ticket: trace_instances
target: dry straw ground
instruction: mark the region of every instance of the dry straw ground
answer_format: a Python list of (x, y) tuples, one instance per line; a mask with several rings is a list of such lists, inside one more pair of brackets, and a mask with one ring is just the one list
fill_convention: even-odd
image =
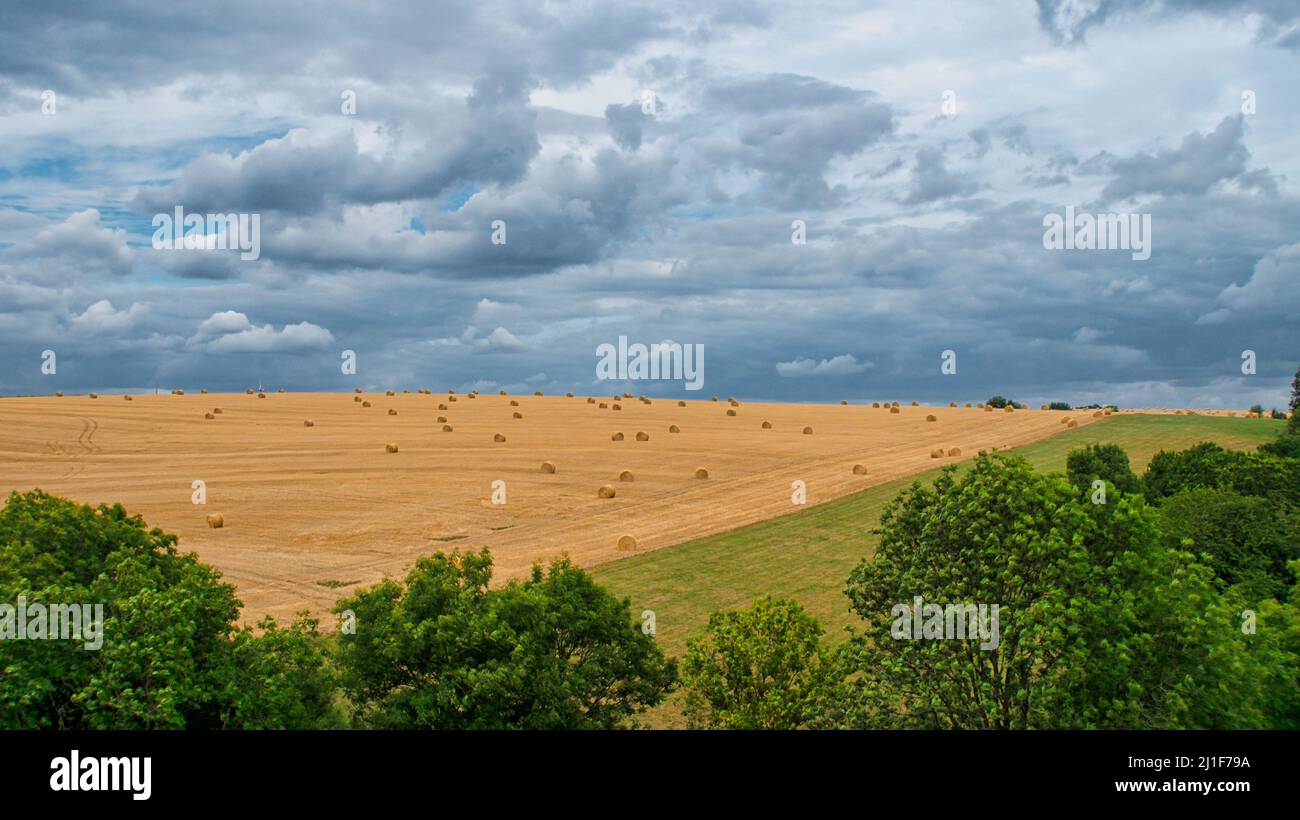
[[(135, 401), (95, 401), (84, 395), (0, 399), (0, 491), (42, 489), (88, 503), (120, 501), (151, 523), (172, 532), (237, 585), (247, 622), (269, 613), (283, 619), (303, 608), (322, 614), (355, 586), (401, 573), (420, 555), (457, 546), (493, 549), (499, 580), (521, 576), (533, 561), (567, 553), (587, 567), (637, 552), (657, 549), (793, 512), (790, 482), (805, 480), (809, 506), (932, 468), (932, 450), (971, 457), (981, 449), (1021, 445), (1065, 431), (1064, 413), (1037, 411), (989, 414), (970, 408), (904, 406), (889, 414), (867, 406), (745, 403), (746, 415), (728, 418), (710, 401), (627, 403), (617, 415), (582, 397), (481, 395), (439, 413), (442, 391), (386, 394), (379, 390), (356, 404), (352, 393), (314, 394), (136, 395)], [(679, 425), (679, 434), (611, 441), (615, 431), (667, 429)], [(505, 480), (508, 504), (491, 504), (493, 480)], [(207, 505), (191, 504), (194, 480), (206, 481)], [(598, 488), (618, 483), (615, 498), (598, 498)], [(1077, 419), (1080, 427), (1107, 420), (1087, 416)], [(207, 515), (221, 515), (223, 527), (209, 527)], [(635, 482), (617, 482), (622, 470), (634, 472)], [(493, 441), (507, 423), (508, 442)], [(225, 412), (206, 420), (216, 404)], [(511, 421), (516, 406), (525, 418)]]

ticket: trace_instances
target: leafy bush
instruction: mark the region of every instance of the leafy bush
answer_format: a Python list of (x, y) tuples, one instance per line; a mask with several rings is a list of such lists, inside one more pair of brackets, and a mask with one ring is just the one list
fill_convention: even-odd
[(1114, 444), (1094, 444), (1070, 452), (1067, 457), (1067, 475), (1069, 482), (1082, 492), (1089, 492), (1093, 481), (1097, 479), (1104, 480), (1123, 493), (1137, 493), (1142, 491), (1142, 482), (1132, 470), (1129, 457), (1124, 449)]
[(535, 565), (531, 578), (491, 590), (492, 560), (488, 550), (421, 557), (402, 582), (389, 579), (338, 603), (335, 611), (355, 613), (356, 633), (339, 636), (342, 681), (361, 725), (380, 728), (479, 729), (522, 728), (540, 729), (611, 728), (623, 725), (635, 714), (660, 702), (676, 680), (675, 664), (665, 659), (653, 637), (643, 633), (631, 614), (628, 600), (618, 600), (565, 558), (555, 561), (545, 570)]
[(102, 646), (90, 651), (78, 640), (0, 640), (0, 727), (84, 729), (267, 727), (306, 728), (330, 723), (330, 684), (312, 624), (303, 621), (281, 630), (266, 622), (263, 636), (234, 627), (241, 603), (216, 570), (176, 550), (176, 536), (151, 528), (119, 505), (84, 506), (37, 491), (11, 494), (0, 514), (0, 603), (13, 605), (21, 595), (29, 604), (99, 604), (103, 606)]

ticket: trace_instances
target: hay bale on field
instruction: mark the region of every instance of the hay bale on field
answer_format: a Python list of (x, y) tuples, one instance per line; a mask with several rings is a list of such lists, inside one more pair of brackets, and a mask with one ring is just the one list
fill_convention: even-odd
[(63, 395), (62, 391), (56, 391), (55, 396), (58, 397), (63, 397)]
[(503, 389), (499, 391), (499, 396), (504, 396), (508, 395), (506, 390)]
[(764, 420), (761, 425), (761, 429), (772, 429), (772, 425), (770, 421)]
[(805, 426), (802, 430), (802, 434), (807, 435), (813, 435), (813, 428), (810, 426)]
[(92, 392), (90, 393), (89, 394), (89, 398), (92, 399), (97, 399), (98, 397), (97, 393)]
[(123, 398), (127, 401), (133, 401), (133, 397), (130, 395), (124, 395)]
[(1060, 421), (1060, 424), (1067, 424), (1071, 419), (1070, 417), (1066, 416), (1067, 417), (1062, 417)]
[(554, 463), (550, 461), (543, 461), (540, 468), (542, 473), (547, 474), (556, 474), (556, 467)]
[(598, 409), (608, 409), (608, 404), (604, 402), (600, 402), (598, 406)]
[(498, 433), (494, 434), (493, 441), (496, 443), (505, 443), (507, 439), (504, 435)]
[(674, 424), (675, 425), (670, 425), (669, 430), (670, 433), (680, 433), (680, 429), (679, 426)]
[(218, 414), (222, 414), (223, 412), (221, 408), (214, 408), (211, 413)]
[(937, 417), (933, 414), (927, 414), (926, 419), (927, 422), (937, 422)]
[(637, 549), (637, 541), (632, 535), (622, 535), (618, 540), (616, 546), (620, 550), (633, 550)]
[(395, 416), (398, 414), (396, 410), (391, 408), (387, 411), (387, 415), (391, 416)]
[(310, 420), (304, 420), (303, 425), (305, 427), (314, 427), (314, 421)]
[(517, 400), (512, 399), (509, 403), (509, 406), (515, 407), (519, 406), (519, 404)]
[(211, 412), (207, 412), (204, 417), (206, 420), (210, 420), (215, 419), (215, 415)]
[(1015, 412), (1015, 408), (1011, 405), (1009, 404), (1004, 407), (1004, 412), (1009, 413)]
[(1103, 412), (1100, 410), (1098, 410), (1093, 413), (1093, 418), (1098, 418), (1103, 416)]
[(449, 395), (448, 398), (448, 402), (454, 402), (459, 401), (457, 397), (453, 395)]
[(362, 407), (365, 408), (369, 408), (373, 405), (370, 404), (372, 403), (367, 400), (366, 400), (362, 402)]
[(848, 401), (846, 400), (841, 400), (840, 405), (842, 406), (846, 406), (848, 405)]
[(354, 395), (353, 399), (354, 403), (358, 403), (362, 402), (362, 398), (359, 396)]
[(965, 408), (971, 408), (971, 403), (967, 402), (964, 405)]
[(1073, 420), (1072, 420), (1068, 423), (1067, 427), (1072, 428), (1077, 427), (1077, 422)]
[(390, 454), (399, 452), (399, 446), (395, 443), (385, 443), (385, 451)]
[(571, 391), (566, 391), (565, 395), (567, 398), (571, 398), (575, 396), (574, 395)]
[(355, 388), (353, 393), (360, 394), (363, 392), (361, 388)]
[(649, 441), (649, 434), (643, 431), (637, 432), (635, 437), (637, 441)]
[(245, 390), (246, 395), (253, 395), (254, 391), (250, 388)]
[(257, 398), (261, 399), (265, 399), (267, 397), (265, 393), (264, 392), (260, 392), (257, 394)]
[(961, 456), (961, 448), (949, 448), (946, 454), (950, 457), (957, 457)]
[(866, 475), (868, 471), (864, 464), (854, 464), (852, 470), (853, 474), (858, 475)]
[(211, 514), (206, 516), (206, 522), (209, 527), (215, 529), (224, 527), (224, 519), (223, 515), (219, 513)]
[(711, 398), (711, 401), (716, 402), (718, 401), (718, 399), (717, 395), (713, 395)]
[(447, 405), (444, 403), (440, 403), (437, 408), (439, 410), (445, 411), (449, 409)]
[(930, 456), (932, 459), (936, 459), (944, 457), (944, 450), (941, 448), (931, 449)]
[[(277, 393), (282, 394), (286, 391), (282, 388), (277, 390)], [(184, 395), (183, 389), (182, 391), (178, 391), (178, 395)]]
[(438, 416), (436, 420), (437, 423), (446, 423), (449, 419), (445, 416)]
[(533, 396), (539, 397), (543, 396), (543, 392), (541, 391), (535, 391)]
[(444, 424), (441, 429), (445, 433), (449, 433), (453, 432), (453, 427), (449, 424)]
[(1049, 410), (1050, 406), (1047, 404), (1043, 404), (1040, 406), (1040, 410), (1045, 411)]
[(986, 412), (991, 412), (993, 411), (993, 407), (988, 405), (984, 405), (982, 409)]
[(515, 419), (521, 419), (524, 417), (523, 416), (521, 412), (516, 411), (511, 415)]
[(726, 415), (730, 417), (734, 417), (738, 415), (734, 409), (729, 409), (726, 411)]
[(613, 404), (611, 409), (616, 411), (620, 411), (622, 408), (620, 404), (614, 403), (616, 404)]
[(902, 412), (898, 406), (893, 406), (889, 408), (891, 414), (899, 414)]
[(985, 404), (981, 402), (976, 405), (977, 409), (984, 409), (986, 405)]
[(395, 392), (392, 390), (387, 390), (385, 394), (387, 397), (391, 397), (395, 396)]
[(200, 390), (200, 394), (205, 396), (208, 392), (209, 391), (205, 388), (204, 388)]
[(592, 404), (596, 403), (596, 401), (593, 397), (588, 397), (586, 401), (587, 401), (588, 404)]
[(678, 407), (686, 407), (686, 403), (684, 400), (680, 400), (676, 403)]
[(916, 401), (912, 401), (911, 404), (911, 406), (915, 407), (919, 406), (919, 403)]
[(457, 392), (453, 389), (448, 389), (448, 391), (447, 391), (449, 395), (453, 395)]
[(694, 473), (694, 478), (699, 479), (709, 479), (709, 473), (707, 469), (703, 467), (698, 467)]
[(879, 402), (872, 402), (872, 407), (877, 409), (881, 406)]
[(955, 408), (958, 406), (956, 402), (950, 402), (949, 405), (950, 408)]
[(477, 394), (475, 393), (469, 393), (467, 397), (472, 400), (477, 398)]
[(184, 390), (182, 389), (177, 389), (175, 392), (176, 395), (181, 396), (185, 395)]
[(621, 470), (617, 479), (621, 482), (630, 482), (634, 481), (634, 474), (629, 470)]
[(624, 434), (620, 432), (615, 432), (611, 437), (611, 441), (624, 441)]
[(598, 497), (606, 499), (613, 498), (616, 496), (616, 489), (611, 485), (601, 485), (598, 490)]
[(1106, 408), (1105, 410), (1104, 408), (1104, 415), (1108, 416), (1112, 414), (1112, 410), (1110, 408)]

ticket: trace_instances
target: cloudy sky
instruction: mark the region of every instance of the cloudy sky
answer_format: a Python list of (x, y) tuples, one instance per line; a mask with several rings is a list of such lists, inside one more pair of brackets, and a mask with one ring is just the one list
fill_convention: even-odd
[[(1282, 0), (1002, 0), (995, 2), (553, 2), (269, 3), (13, 2), (0, 7), (0, 393), (209, 387), (508, 389), (689, 396), (681, 382), (597, 382), (596, 349), (601, 343), (674, 341), (705, 346), (705, 393), (778, 400), (979, 401), (997, 392), (1027, 401), (1116, 402), (1125, 406), (1282, 406), (1300, 355), (1300, 5)], [(1043, 241), (1045, 215), (1076, 212), (1150, 214), (1152, 253), (1146, 261), (1125, 250), (1047, 250)], [(154, 218), (177, 209), (260, 216), (260, 257), (219, 249), (154, 249)], [(357, 375), (342, 373), (342, 351), (356, 351)], [(957, 373), (941, 373), (942, 351), (956, 352)], [(1242, 374), (1242, 351), (1255, 351), (1258, 372)], [(57, 374), (41, 373), (45, 349), (57, 353)], [(806, 243), (792, 242), (796, 219), (806, 226)]]

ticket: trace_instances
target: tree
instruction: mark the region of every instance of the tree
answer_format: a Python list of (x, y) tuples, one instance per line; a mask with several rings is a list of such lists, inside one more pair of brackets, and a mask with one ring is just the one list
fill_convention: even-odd
[(1000, 395), (995, 395), (988, 400), (986, 404), (997, 409), (1001, 409), (1007, 406), (1009, 400)]
[(1240, 495), (1232, 490), (1185, 489), (1165, 499), (1160, 507), (1165, 544), (1169, 547), (1191, 549), (1201, 554), (1225, 585), (1241, 585), (1251, 600), (1282, 597), (1293, 581), (1288, 563), (1300, 558), (1300, 518), (1293, 509), (1265, 497)]
[(1067, 457), (1067, 475), (1070, 482), (1082, 492), (1089, 492), (1093, 481), (1099, 479), (1109, 482), (1114, 488), (1124, 493), (1137, 493), (1142, 491), (1142, 484), (1132, 469), (1128, 455), (1122, 447), (1114, 444), (1094, 444), (1070, 452)]
[(675, 682), (676, 667), (632, 618), (628, 599), (617, 599), (566, 558), (555, 561), (545, 571), (537, 564), (530, 578), (491, 591), (492, 559), (487, 551), (440, 553), (420, 558), (402, 583), (389, 579), (338, 603), (335, 612), (353, 611), (357, 632), (339, 637), (342, 682), (362, 725), (389, 728), (611, 728), (624, 725), (637, 713), (660, 702)]
[[(84, 640), (0, 640), (0, 727), (85, 729), (194, 728), (317, 724), (330, 685), (327, 678), (315, 679), (323, 664), (317, 649), (303, 645), (315, 636), (296, 627), (260, 636), (234, 627), (240, 604), (231, 585), (221, 582), (219, 573), (190, 554), (178, 553), (176, 536), (148, 528), (140, 517), (128, 515), (121, 505), (84, 506), (37, 491), (11, 494), (0, 514), (0, 602), (25, 601), (26, 605), (103, 605), (98, 649), (87, 649)], [(278, 655), (270, 648), (280, 643), (293, 643), (300, 666), (291, 687), (275, 685), (286, 672), (273, 663), (245, 666), (241, 662), (251, 655)], [(242, 705), (263, 697), (255, 714)], [(269, 686), (275, 697), (264, 697)]]
[(1143, 477), (1144, 493), (1149, 500), (1156, 501), (1181, 490), (1201, 487), (1216, 488), (1223, 485), (1225, 464), (1233, 458), (1233, 454), (1211, 442), (1203, 442), (1185, 450), (1179, 451), (1159, 451), (1151, 460)]
[(764, 597), (745, 610), (713, 612), (705, 635), (690, 639), (683, 663), (682, 682), (687, 692), (686, 713), (692, 727), (746, 729), (793, 729), (813, 726), (829, 717), (842, 673), (834, 652), (821, 644), (823, 630), (819, 622), (794, 601)]
[[(881, 520), (881, 540), (873, 561), (865, 561), (852, 572), (846, 588), (853, 609), (869, 623), (867, 632), (853, 640), (858, 706), (852, 711), (861, 725), (975, 728), (1198, 727), (1267, 725), (1269, 718), (1256, 702), (1241, 702), (1234, 693), (1262, 673), (1237, 626), (1237, 614), (1214, 590), (1211, 571), (1187, 552), (1162, 546), (1158, 514), (1138, 495), (1122, 495), (1098, 506), (1087, 502), (1062, 477), (1036, 474), (1023, 458), (980, 455), (964, 477), (948, 467), (930, 490), (916, 483), (887, 506)], [(943, 634), (947, 639), (914, 639), (898, 633), (898, 606), (909, 610), (918, 596), (932, 606), (999, 605), (998, 639), (992, 649), (984, 639)]]
[(1068, 411), (1072, 409), (1070, 403), (1059, 401), (1049, 403), (1049, 410), (1055, 410)]

